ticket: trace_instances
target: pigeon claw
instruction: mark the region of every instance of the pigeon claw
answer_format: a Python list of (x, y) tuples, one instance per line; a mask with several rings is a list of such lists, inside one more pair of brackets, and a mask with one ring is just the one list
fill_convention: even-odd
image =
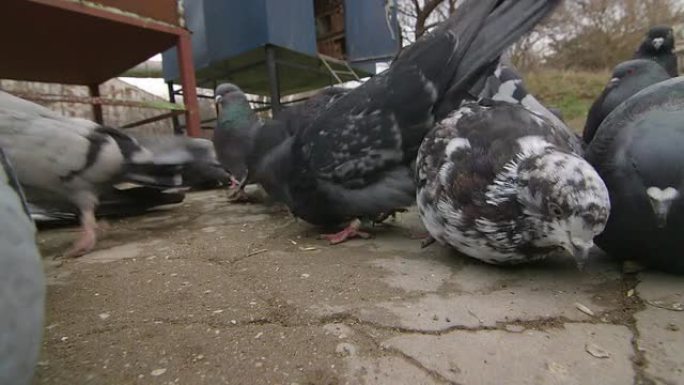
[(73, 258), (85, 255), (93, 249), (96, 243), (98, 226), (95, 216), (93, 207), (89, 209), (83, 209), (81, 213), (81, 235), (74, 243), (72, 247), (63, 254), (63, 257), (68, 258)]
[(371, 237), (371, 234), (359, 230), (361, 224), (361, 220), (355, 219), (344, 229), (337, 233), (329, 234), (324, 234), (320, 235), (320, 238), (328, 240), (331, 245), (342, 243), (350, 239), (357, 238), (367, 239)]
[(94, 247), (96, 243), (96, 233), (95, 229), (88, 228), (82, 230), (81, 235), (74, 243), (72, 247), (63, 254), (63, 258), (74, 258), (82, 256), (86, 254), (91, 251)]
[(238, 188), (233, 190), (229, 190), (228, 197), (228, 201), (232, 203), (246, 203), (250, 202), (250, 200), (249, 196), (245, 191), (245, 190), (241, 188)]

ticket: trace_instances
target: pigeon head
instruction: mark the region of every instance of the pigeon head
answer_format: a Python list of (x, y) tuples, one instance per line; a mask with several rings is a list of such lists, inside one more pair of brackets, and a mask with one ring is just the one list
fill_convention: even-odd
[(244, 92), (237, 86), (231, 83), (221, 83), (215, 90), (215, 102), (220, 105), (225, 100), (235, 99), (234, 100), (246, 99)]
[(564, 250), (573, 256), (579, 268), (583, 267), (593, 243), (593, 238), (602, 232), (607, 222), (610, 209), (609, 193), (604, 183), (592, 166), (579, 156), (559, 150), (550, 145), (541, 152), (521, 157), (517, 167), (518, 177), (518, 189), (517, 200), (521, 204), (531, 243), (536, 247)]
[(257, 118), (250, 105), (246, 95), (240, 88), (233, 84), (229, 83), (225, 83), (218, 86), (215, 91), (215, 101), (220, 106), (219, 123), (224, 125), (224, 127), (234, 127), (235, 125), (242, 126), (254, 122)]
[(627, 84), (631, 82), (644, 81), (645, 79), (656, 78), (658, 81), (667, 79), (669, 77), (665, 71), (660, 65), (653, 61), (644, 59), (636, 59), (619, 63), (613, 70), (612, 76), (606, 88), (614, 88), (620, 85)]
[(605, 92), (605, 98), (603, 102), (603, 108), (608, 111), (612, 111), (624, 101), (643, 89), (651, 85), (670, 78), (670, 77), (663, 67), (654, 61), (643, 59), (634, 59), (618, 64), (613, 71), (612, 77), (606, 86)]
[(668, 26), (654, 26), (648, 31), (642, 44), (643, 47), (654, 52), (669, 52), (673, 50), (675, 45), (673, 29)]

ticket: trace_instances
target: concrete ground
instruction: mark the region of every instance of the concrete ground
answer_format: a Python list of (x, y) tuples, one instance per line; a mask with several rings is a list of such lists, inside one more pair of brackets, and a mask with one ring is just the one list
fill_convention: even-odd
[(400, 214), (397, 220), (371, 229), (376, 237), (333, 246), (317, 239), (317, 229), (276, 208), (258, 204), (228, 204), (222, 191), (190, 193), (183, 204), (138, 217), (111, 221), (95, 252), (76, 260), (51, 259), (66, 248), (76, 235), (71, 229), (52, 229), (38, 234), (48, 277), (47, 317), (42, 354), (34, 384), (317, 384), (325, 385), (348, 384), (684, 384), (684, 278), (651, 272), (622, 273), (622, 265), (597, 254), (581, 273), (572, 261), (561, 258), (523, 267), (501, 268), (485, 265), (437, 245), (422, 250), (410, 233), (421, 230), (416, 213)]

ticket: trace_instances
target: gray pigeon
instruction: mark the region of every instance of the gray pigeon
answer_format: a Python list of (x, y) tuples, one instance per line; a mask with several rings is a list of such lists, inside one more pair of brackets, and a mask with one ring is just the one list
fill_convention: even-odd
[[(65, 255), (76, 256), (89, 252), (96, 243), (96, 222), (94, 213), (101, 192), (119, 182), (129, 182), (162, 188), (183, 186), (182, 173), (185, 167), (194, 165), (199, 156), (187, 146), (154, 152), (143, 147), (132, 137), (117, 129), (101, 126), (83, 119), (64, 117), (44, 107), (0, 91), (0, 146), (5, 148), (29, 201), (54, 202), (56, 206), (66, 203), (78, 208), (82, 225), (82, 235)], [(212, 158), (212, 154), (204, 154), (198, 158), (202, 162)]]
[[(262, 161), (268, 152), (298, 131), (309, 125), (318, 114), (325, 109), (335, 100), (349, 91), (335, 87), (322, 90), (304, 102), (284, 109), (276, 120), (259, 118), (251, 108), (244, 92), (234, 84), (225, 83), (218, 86), (215, 91), (216, 101), (221, 106), (213, 140), (218, 158), (225, 170), (229, 171), (233, 178), (232, 186), (238, 186), (238, 194), (245, 198), (243, 191), (245, 185), (249, 183), (269, 183), (257, 175)], [(272, 193), (277, 195), (275, 186), (270, 188)]]
[(213, 138), (214, 147), (221, 165), (230, 173), (233, 180), (232, 185), (242, 191), (247, 184), (255, 181), (254, 174), (257, 167), (264, 154), (283, 141), (289, 136), (286, 125), (282, 122), (271, 120), (261, 120), (251, 108), (244, 92), (234, 84), (225, 83), (218, 86), (215, 91), (216, 102), (220, 107), (217, 123)]
[(655, 26), (650, 28), (633, 57), (635, 59), (646, 59), (655, 61), (662, 66), (671, 77), (678, 77), (678, 62), (676, 54), (674, 53), (675, 47), (675, 42), (673, 29), (668, 26)]
[(419, 151), (417, 163), (417, 202), (420, 216), (430, 235), (440, 243), (450, 245), (468, 256), (493, 264), (515, 264), (542, 259), (559, 251), (568, 251), (581, 269), (593, 244), (593, 237), (603, 230), (610, 208), (607, 189), (595, 170), (577, 153), (565, 130), (544, 116), (539, 115), (518, 104), (500, 101), (482, 100), (466, 104), (443, 120), (427, 135)]
[(610, 192), (612, 208), (606, 231), (596, 238), (597, 245), (614, 257), (636, 259), (645, 265), (654, 267), (670, 272), (684, 273), (684, 239), (681, 234), (684, 224), (684, 132), (684, 78), (678, 77), (648, 87), (625, 101), (610, 114), (599, 128), (587, 151), (587, 159), (597, 170), (605, 182)]
[(507, 47), (532, 28), (557, 5), (559, 1), (523, 0), (466, 0), (452, 16), (433, 31), (402, 51), (386, 71), (374, 77), (335, 101), (309, 125), (269, 154), (268, 169), (272, 171), (272, 185), (281, 186), (288, 206), (295, 215), (315, 225), (331, 227), (348, 224), (341, 232), (324, 236), (332, 243), (338, 243), (354, 236), (368, 236), (359, 230), (360, 220), (378, 218), (410, 205), (416, 200), (412, 169), (420, 143), (434, 124), (460, 105), (463, 99), (476, 97), (482, 87), (475, 89), (495, 68), (498, 58)]
[(637, 59), (621, 63), (613, 69), (612, 77), (602, 92), (592, 105), (589, 111), (583, 134), (583, 140), (587, 145), (591, 142), (598, 128), (606, 117), (620, 104), (641, 90), (649, 86), (670, 78), (663, 68), (653, 61), (642, 59)]
[(35, 241), (35, 228), (29, 217), (21, 189), (8, 159), (0, 147), (0, 250), (0, 336), (0, 384), (27, 385), (31, 382), (39, 354), (44, 318), (45, 286), (42, 262)]

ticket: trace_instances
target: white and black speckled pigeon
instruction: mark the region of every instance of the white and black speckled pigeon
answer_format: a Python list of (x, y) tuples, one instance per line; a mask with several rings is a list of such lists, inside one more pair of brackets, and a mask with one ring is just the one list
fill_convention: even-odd
[(282, 186), (286, 202), (294, 214), (312, 224), (330, 227), (350, 223), (342, 232), (325, 236), (333, 243), (339, 243), (350, 237), (368, 235), (359, 231), (360, 219), (375, 219), (410, 205), (415, 201), (415, 186), (412, 173), (412, 166), (422, 139), (435, 123), (460, 104), (463, 99), (477, 96), (480, 90), (471, 88), (480, 84), (493, 71), (502, 52), (522, 35), (530, 30), (557, 5), (558, 1), (520, 0), (471, 0), (463, 2), (454, 14), (436, 29), (402, 51), (388, 69), (338, 99), (306, 128), (278, 147), (268, 160), (274, 185)]
[(662, 66), (671, 77), (678, 77), (678, 63), (676, 54), (674, 53), (675, 45), (674, 33), (672, 28), (668, 26), (655, 26), (650, 28), (633, 57), (635, 59), (646, 59), (655, 61)]
[(596, 238), (596, 244), (614, 257), (636, 259), (646, 265), (672, 272), (684, 273), (684, 238), (682, 232), (684, 223), (684, 78), (678, 77), (650, 86), (628, 99), (609, 115), (600, 127), (587, 150), (587, 160), (593, 164), (605, 182), (610, 192), (612, 208), (606, 231)]
[(17, 179), (2, 149), (0, 149), (0, 251), (0, 316), (0, 384), (30, 385), (38, 358), (42, 334), (44, 315), (45, 286), (42, 262), (35, 241), (35, 228), (29, 217), (25, 202)]
[[(19, 179), (30, 201), (53, 202), (58, 206), (64, 202), (76, 207), (80, 213), (83, 233), (66, 255), (77, 256), (86, 253), (94, 247), (96, 240), (96, 223), (94, 213), (101, 191), (117, 183), (127, 181), (149, 186), (176, 187), (183, 185), (182, 174), (184, 167), (194, 164), (197, 157), (194, 146), (182, 146), (171, 151), (150, 151), (139, 144), (135, 139), (116, 129), (97, 125), (93, 122), (82, 119), (64, 117), (44, 107), (0, 91), (0, 146), (5, 148), (8, 157), (12, 160)], [(208, 154), (199, 158), (202, 163), (213, 154)]]
[(598, 128), (606, 117), (620, 104), (643, 89), (649, 86), (670, 78), (663, 68), (652, 60), (636, 59), (621, 63), (613, 69), (612, 77), (602, 92), (592, 105), (589, 111), (583, 134), (583, 140), (587, 145), (591, 142)]
[(567, 133), (546, 118), (532, 112), (520, 105), (500, 101), (482, 100), (467, 103), (443, 120), (427, 135), (419, 151), (417, 163), (417, 202), (421, 219), (432, 237), (441, 243), (450, 245), (468, 256), (493, 264), (514, 264), (538, 260), (564, 249), (572, 255), (580, 267), (584, 264), (594, 236), (603, 231), (610, 208), (607, 189), (595, 170), (579, 155), (568, 141)]

